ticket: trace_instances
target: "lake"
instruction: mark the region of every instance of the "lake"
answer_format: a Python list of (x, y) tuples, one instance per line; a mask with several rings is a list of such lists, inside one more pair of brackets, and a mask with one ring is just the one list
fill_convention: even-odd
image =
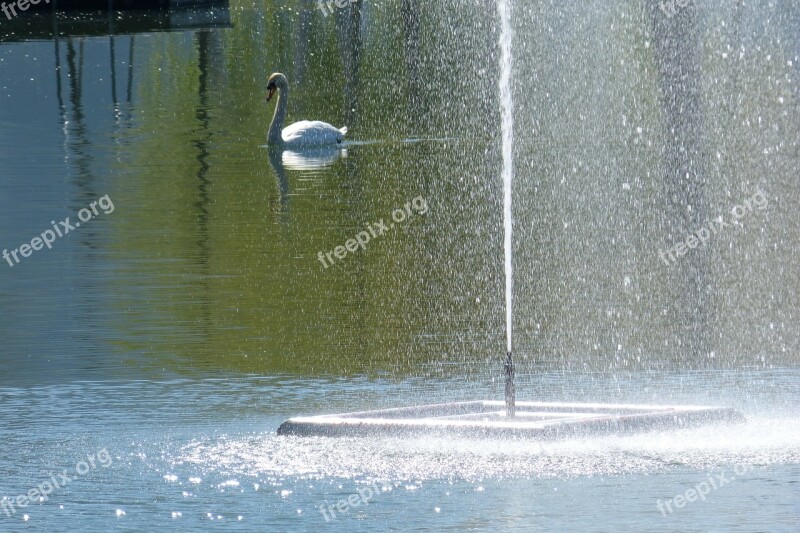
[[(800, 518), (800, 272), (796, 261), (800, 243), (800, 3), (675, 3), (512, 0), (514, 350), (519, 400), (721, 405), (738, 408), (747, 424), (544, 442), (430, 438), (337, 439), (277, 437), (276, 427), (288, 417), (427, 403), (502, 397), (505, 342), (499, 20), (494, 1), (362, 0), (327, 12), (311, 0), (234, 2), (196, 9), (53, 14), (31, 11), (0, 19), (0, 404), (0, 531), (45, 530), (444, 531), (796, 531)], [(344, 145), (309, 151), (280, 151), (264, 146), (275, 102), (265, 102), (270, 73), (283, 72), (289, 80), (288, 120), (316, 119), (349, 128)]]

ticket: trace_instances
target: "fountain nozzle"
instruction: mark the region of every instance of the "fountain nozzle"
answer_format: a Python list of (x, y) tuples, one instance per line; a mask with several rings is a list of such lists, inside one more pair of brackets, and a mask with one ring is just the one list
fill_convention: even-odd
[(515, 397), (514, 374), (514, 366), (512, 356), (510, 349), (507, 353), (504, 365), (505, 379), (506, 377), (505, 386), (505, 393), (506, 413), (509, 418), (513, 418), (515, 415)]

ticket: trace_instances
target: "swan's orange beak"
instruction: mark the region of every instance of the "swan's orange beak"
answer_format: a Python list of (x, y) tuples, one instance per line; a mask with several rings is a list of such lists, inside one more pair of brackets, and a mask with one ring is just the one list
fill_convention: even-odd
[(276, 89), (275, 85), (273, 85), (267, 89), (269, 89), (269, 92), (266, 98), (266, 101), (269, 102), (274, 94), (276, 90)]

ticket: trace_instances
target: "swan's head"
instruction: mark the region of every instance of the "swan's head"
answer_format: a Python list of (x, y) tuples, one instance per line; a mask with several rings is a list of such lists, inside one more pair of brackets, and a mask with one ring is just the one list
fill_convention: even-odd
[(281, 90), (285, 89), (288, 85), (287, 79), (285, 75), (281, 73), (274, 73), (269, 77), (267, 86), (268, 92), (266, 100), (268, 103), (277, 89), (281, 89)]

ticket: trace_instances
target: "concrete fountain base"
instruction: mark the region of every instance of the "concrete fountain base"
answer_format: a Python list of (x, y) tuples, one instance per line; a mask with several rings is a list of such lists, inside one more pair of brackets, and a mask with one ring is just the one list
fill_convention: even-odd
[(734, 409), (703, 406), (662, 406), (619, 404), (542, 402), (516, 402), (516, 414), (512, 419), (506, 416), (505, 401), (470, 401), (304, 417), (298, 417), (287, 420), (278, 429), (278, 435), (317, 436), (365, 436), (445, 434), (479, 438), (512, 437), (551, 439), (575, 436), (650, 430), (665, 430), (706, 424), (744, 422), (744, 417)]

